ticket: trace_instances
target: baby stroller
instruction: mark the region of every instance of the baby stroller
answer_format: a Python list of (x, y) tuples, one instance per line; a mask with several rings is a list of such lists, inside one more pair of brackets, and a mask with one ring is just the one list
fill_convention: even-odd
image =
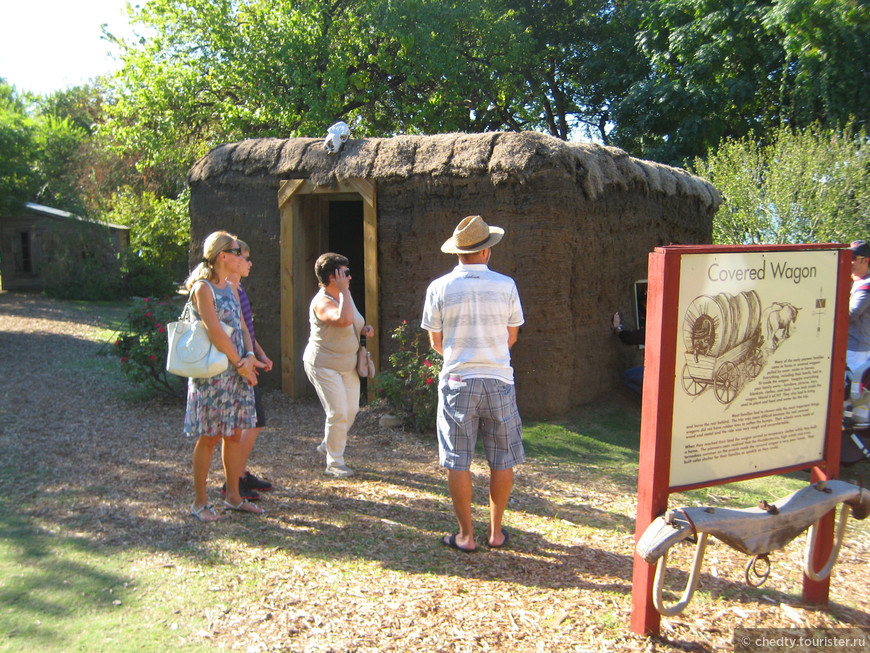
[(846, 368), (846, 377), (843, 418), (841, 453), (841, 466), (847, 466), (853, 465), (863, 460), (870, 460), (870, 361), (852, 371)]

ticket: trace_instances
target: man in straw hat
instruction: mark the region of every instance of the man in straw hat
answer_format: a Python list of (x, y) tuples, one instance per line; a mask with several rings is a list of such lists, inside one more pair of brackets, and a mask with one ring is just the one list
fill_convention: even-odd
[(459, 263), (450, 273), (433, 281), (427, 289), (422, 324), (429, 333), (431, 347), (445, 357), (439, 381), (439, 402), (437, 420), (440, 464), (448, 470), (448, 486), (460, 532), (442, 538), (441, 544), (469, 553), (476, 550), (472, 521), (472, 482), (470, 467), (478, 432), (482, 435), (485, 453), (490, 469), (490, 519), (487, 542), (491, 548), (503, 547), (508, 541), (508, 532), (501, 527), (502, 519), (513, 486), (513, 467), (524, 461), (521, 420), (517, 407), (510, 353), (524, 319), (518, 292), (513, 279), (488, 269), (492, 247), (503, 238), (504, 229), (488, 226), (480, 215), (464, 218), (441, 248), (444, 253), (458, 254)]

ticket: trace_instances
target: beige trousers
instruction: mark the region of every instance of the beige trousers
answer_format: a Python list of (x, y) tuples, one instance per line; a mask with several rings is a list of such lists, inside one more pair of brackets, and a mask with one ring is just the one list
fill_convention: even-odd
[(335, 370), (315, 367), (304, 362), (305, 372), (315, 389), (326, 414), (323, 444), (327, 452), (327, 466), (340, 466), (345, 464), (344, 457), (348, 431), (351, 427), (359, 410), (360, 390), (360, 381), (357, 371), (340, 372)]

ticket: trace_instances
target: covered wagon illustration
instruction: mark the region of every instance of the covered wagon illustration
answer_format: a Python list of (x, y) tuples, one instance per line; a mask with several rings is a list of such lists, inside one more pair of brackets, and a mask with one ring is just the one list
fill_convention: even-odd
[(753, 289), (735, 294), (723, 293), (713, 296), (702, 295), (694, 299), (685, 313), (682, 325), (682, 332), (685, 349), (685, 364), (682, 370), (682, 386), (685, 392), (692, 396), (699, 395), (712, 385), (717, 401), (723, 404), (731, 404), (745, 383), (757, 377), (764, 365), (763, 340), (761, 325), (762, 312), (761, 301)]

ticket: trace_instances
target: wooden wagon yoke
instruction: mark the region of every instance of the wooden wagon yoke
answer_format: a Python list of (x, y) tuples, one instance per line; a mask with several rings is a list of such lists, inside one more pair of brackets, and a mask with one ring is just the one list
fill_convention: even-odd
[[(782, 548), (808, 528), (809, 533), (805, 562), (805, 573), (810, 579), (819, 580), (828, 576), (836, 560), (845, 530), (849, 512), (857, 519), (865, 519), (870, 513), (870, 491), (846, 482), (833, 480), (810, 485), (772, 504), (762, 501), (759, 507), (744, 509), (701, 507), (688, 507), (669, 511), (652, 521), (636, 545), (637, 554), (649, 564), (658, 563), (654, 593), (654, 603), (661, 614), (669, 616), (679, 613), (686, 607), (696, 587), (707, 538), (711, 534), (738, 551), (755, 556), (747, 566), (747, 582), (758, 558), (766, 559), (766, 554)], [(672, 607), (664, 606), (661, 599), (662, 583), (668, 550), (680, 541), (697, 537), (697, 547), (694, 564), (687, 587), (680, 601)], [(818, 521), (840, 503), (847, 505), (841, 511), (836, 540), (830, 558), (821, 570), (812, 569), (812, 562)]]

